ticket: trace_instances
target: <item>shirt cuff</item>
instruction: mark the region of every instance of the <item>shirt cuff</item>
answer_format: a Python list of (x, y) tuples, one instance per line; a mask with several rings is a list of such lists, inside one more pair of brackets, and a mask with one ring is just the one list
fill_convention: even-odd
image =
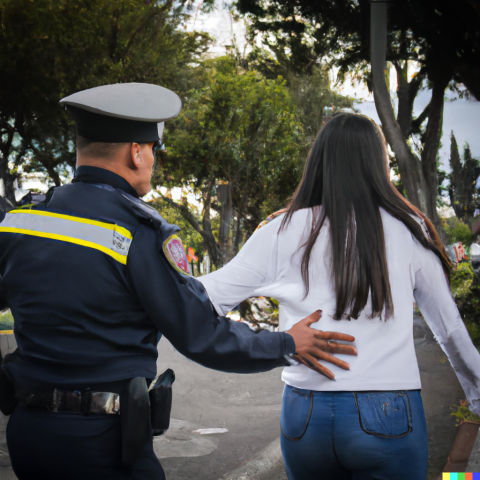
[(293, 337), (289, 334), (285, 332), (285, 355), (289, 356), (287, 355), (295, 354), (296, 350), (296, 346)]

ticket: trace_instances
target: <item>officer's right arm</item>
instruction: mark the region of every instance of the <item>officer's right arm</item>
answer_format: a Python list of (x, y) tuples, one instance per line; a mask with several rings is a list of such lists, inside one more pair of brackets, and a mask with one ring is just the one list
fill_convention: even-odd
[(219, 317), (213, 309), (203, 286), (195, 278), (182, 275), (174, 270), (158, 247), (156, 234), (154, 230), (141, 225), (137, 231), (129, 251), (127, 271), (135, 292), (147, 314), (158, 329), (183, 355), (205, 366), (224, 371), (242, 373), (250, 373), (270, 370), (276, 367), (290, 365), (283, 356), (295, 353), (295, 342), (291, 336), (283, 332), (275, 332), (261, 331), (256, 333), (245, 324), (231, 321), (225, 317)]

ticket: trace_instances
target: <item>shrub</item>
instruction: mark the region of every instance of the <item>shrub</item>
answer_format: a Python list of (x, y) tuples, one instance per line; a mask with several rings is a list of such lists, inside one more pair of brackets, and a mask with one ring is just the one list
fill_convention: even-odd
[(458, 265), (457, 269), (452, 272), (450, 282), (452, 293), (463, 320), (474, 344), (478, 347), (480, 346), (480, 281), (469, 262), (463, 262)]
[(466, 421), (471, 422), (480, 423), (480, 417), (472, 412), (468, 409), (468, 401), (464, 401), (460, 400), (460, 405), (455, 405), (451, 406), (452, 411), (451, 415), (455, 417), (458, 423), (455, 425), (458, 426)]
[(8, 311), (2, 314), (0, 314), (0, 331), (8, 330), (12, 330), (13, 328), (14, 320), (12, 315), (10, 311), (8, 309)]
[(464, 221), (456, 217), (452, 217), (447, 219), (445, 218), (442, 219), (442, 224), (444, 229), (447, 234), (449, 241), (449, 245), (453, 244), (457, 242), (461, 242), (465, 246), (469, 246), (472, 242), (472, 233), (468, 225), (463, 222)]

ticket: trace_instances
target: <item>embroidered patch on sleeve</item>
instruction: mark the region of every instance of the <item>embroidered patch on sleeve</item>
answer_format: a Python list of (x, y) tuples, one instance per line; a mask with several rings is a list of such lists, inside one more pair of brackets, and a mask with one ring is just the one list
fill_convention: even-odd
[(189, 267), (188, 262), (185, 251), (181, 239), (175, 235), (171, 235), (168, 239), (164, 241), (163, 246), (163, 250), (168, 260), (175, 269), (179, 272), (185, 275), (190, 275)]

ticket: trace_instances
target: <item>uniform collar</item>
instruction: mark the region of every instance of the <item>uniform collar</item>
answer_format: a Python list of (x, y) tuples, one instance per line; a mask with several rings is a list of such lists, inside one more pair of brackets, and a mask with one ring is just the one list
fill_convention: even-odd
[(137, 198), (139, 197), (135, 189), (121, 176), (111, 171), (102, 168), (90, 166), (80, 166), (76, 169), (76, 173), (72, 183), (78, 182), (89, 183), (103, 183), (122, 190), (131, 195)]

